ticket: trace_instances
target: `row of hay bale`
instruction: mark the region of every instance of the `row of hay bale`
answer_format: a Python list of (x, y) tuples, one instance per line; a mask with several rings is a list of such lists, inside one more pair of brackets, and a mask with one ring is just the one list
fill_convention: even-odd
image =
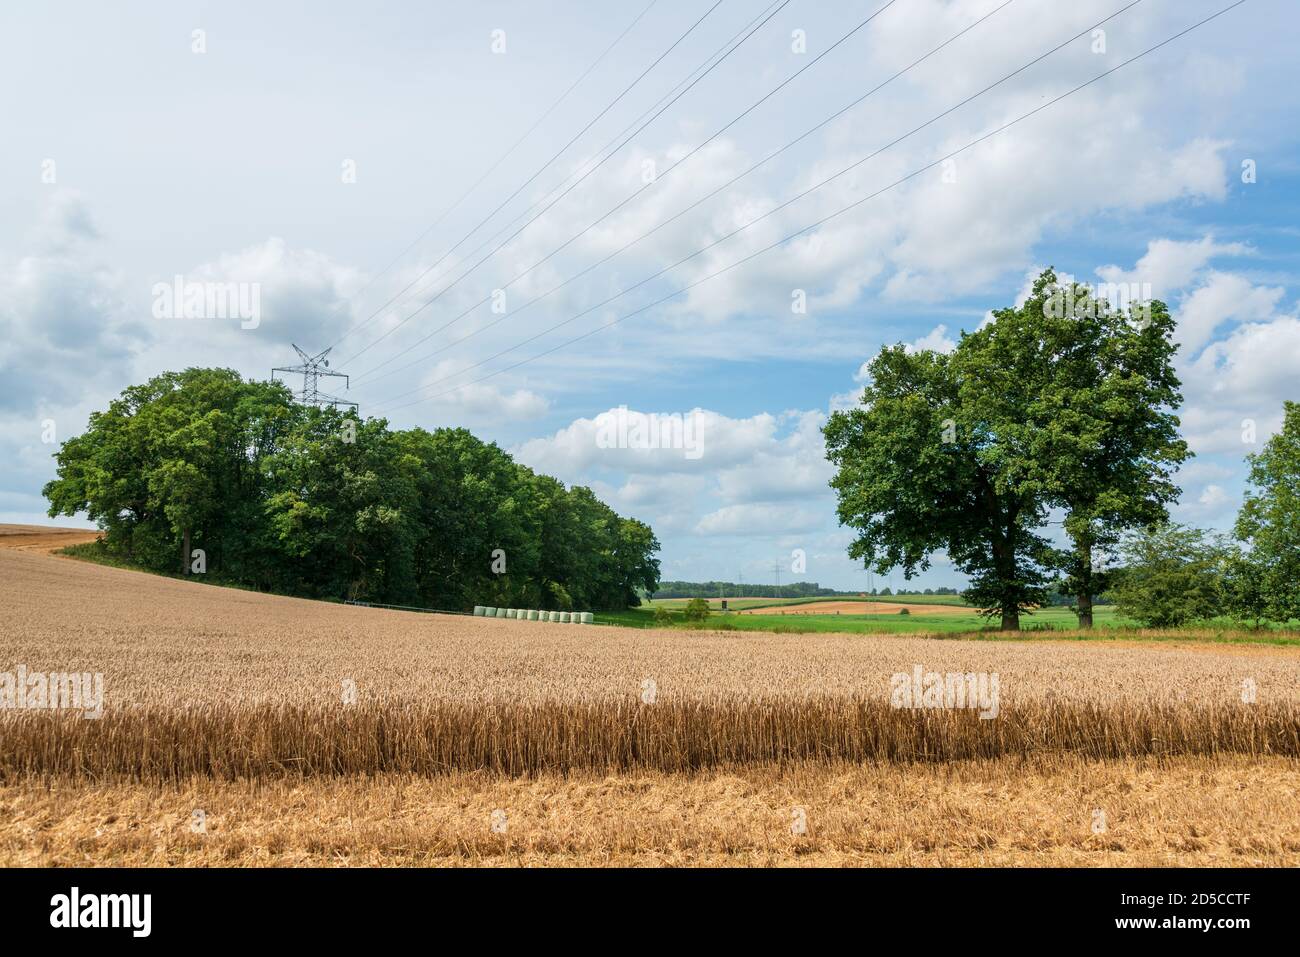
[(473, 616), (515, 619), (520, 620), (591, 624), (595, 620), (592, 612), (546, 611), (475, 605), (473, 612)]

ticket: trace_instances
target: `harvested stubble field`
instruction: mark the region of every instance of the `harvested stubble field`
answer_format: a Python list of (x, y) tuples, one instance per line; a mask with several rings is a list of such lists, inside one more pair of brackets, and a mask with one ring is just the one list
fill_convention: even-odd
[[(156, 577), (39, 554), (0, 550), (0, 670), (100, 672), (105, 680), (104, 716), (96, 721), (57, 711), (0, 713), (0, 794), (5, 861), (316, 863), (342, 855), (358, 863), (703, 861), (1072, 863), (1119, 856), (1155, 863), (1190, 847), (1206, 864), (1295, 861), (1300, 823), (1292, 802), (1300, 744), (1300, 652), (1286, 647), (939, 641), (920, 637), (662, 632), (424, 615), (299, 601)], [(973, 710), (896, 710), (890, 706), (890, 676), (917, 666), (937, 672), (997, 672), (1000, 683), (999, 717), (981, 721)], [(1186, 806), (1140, 822), (1118, 845), (1091, 834), (1072, 782), (1109, 781), (1118, 800), (1138, 770)], [(866, 809), (874, 803), (902, 816), (933, 788), (957, 790), (915, 822), (880, 829)], [(225, 823), (197, 839), (188, 836), (189, 812), (199, 806)], [(808, 807), (810, 834), (792, 843), (788, 819), (792, 806)], [(491, 832), (484, 814), (510, 808), (509, 839)], [(1043, 793), (1042, 808), (1015, 803), (1025, 788)], [(1241, 701), (1246, 678), (1257, 688), (1254, 704)], [(729, 817), (724, 805), (737, 793), (747, 797)]]
[[(25, 784), (0, 788), (0, 865), (116, 866), (795, 865), (832, 866), (1287, 866), (1300, 860), (1295, 804), (1300, 771), (1290, 759), (1237, 757), (1092, 761), (1067, 756), (928, 764), (753, 766), (688, 774), (645, 772), (518, 777), (469, 773), (429, 776), (291, 777), (225, 783), (201, 776), (166, 786)], [(795, 809), (802, 809), (807, 833), (791, 833)], [(491, 829), (494, 810), (506, 813), (504, 834)], [(203, 833), (191, 829), (196, 809), (204, 813)], [(1105, 814), (1105, 829), (1096, 833), (1097, 810)]]

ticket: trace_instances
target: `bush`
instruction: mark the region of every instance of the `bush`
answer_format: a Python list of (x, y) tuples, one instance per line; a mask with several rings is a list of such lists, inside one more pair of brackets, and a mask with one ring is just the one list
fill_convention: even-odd
[(653, 619), (655, 625), (664, 627), (671, 626), (672, 622), (672, 614), (666, 607), (661, 606), (654, 608)]
[(910, 610), (905, 607), (899, 609), (898, 614), (903, 616), (910, 615)]
[(1129, 535), (1122, 547), (1123, 567), (1113, 590), (1120, 612), (1150, 627), (1178, 627), (1190, 621), (1210, 619), (1223, 613), (1227, 605), (1223, 575), (1232, 553), (1222, 542), (1199, 530), (1176, 524), (1166, 524)]
[(708, 619), (710, 613), (708, 602), (702, 598), (692, 598), (687, 604), (684, 613), (685, 620), (689, 622), (701, 622)]

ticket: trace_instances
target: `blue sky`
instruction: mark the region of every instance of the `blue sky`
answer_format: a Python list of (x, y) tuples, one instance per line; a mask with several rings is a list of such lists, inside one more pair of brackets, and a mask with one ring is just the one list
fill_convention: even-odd
[[(809, 0), (627, 0), (617, 3), (345, 4), (53, 3), (0, 10), (0, 114), (6, 118), (0, 169), (0, 446), (0, 521), (45, 521), (40, 486), (53, 475), (47, 422), (63, 440), (128, 384), (183, 365), (224, 365), (258, 377), (293, 360), (290, 341), (314, 351), (336, 342), (333, 366), (356, 376), (349, 397), (400, 427), (463, 425), (564, 481), (591, 484), (612, 506), (650, 522), (660, 535), (665, 578), (772, 580), (774, 572), (852, 589), (867, 578), (844, 554), (852, 533), (837, 526), (819, 434), (828, 412), (853, 402), (864, 362), (889, 342), (945, 349), (1050, 264), (1082, 281), (1147, 282), (1179, 317), (1184, 433), (1198, 455), (1182, 473), (1178, 520), (1227, 528), (1243, 494), (1244, 460), (1279, 424), (1283, 399), (1298, 399), (1300, 252), (1294, 4), (1253, 0), (975, 147), (734, 270), (707, 276), (898, 180), (1219, 10), (1225, 2), (1143, 0), (1091, 31), (1128, 1), (930, 0), (813, 3)], [(153, 286), (179, 275), (194, 281), (258, 283), (263, 313), (255, 329), (228, 319), (156, 319)], [(601, 447), (597, 417), (616, 409), (697, 417), (702, 453)], [(480, 266), (472, 251), (539, 200), (595, 166), (593, 173)], [(903, 69), (859, 105), (630, 248), (618, 251)], [(621, 149), (605, 151), (744, 30), (776, 12)], [(897, 143), (892, 142), (1075, 35), (1059, 51)], [(570, 345), (564, 343), (697, 281), (694, 289)], [(595, 305), (745, 226), (741, 232), (605, 306)], [(961, 584), (941, 554), (914, 586)], [(784, 209), (778, 205), (877, 150), (878, 155)], [(720, 129), (798, 71), (798, 76), (718, 136)], [(534, 299), (615, 252), (613, 259), (528, 306)], [(478, 232), (469, 231), (517, 189), (520, 193)], [(811, 66), (811, 61), (879, 9), (878, 15)], [(501, 311), (474, 305), (502, 288)], [(806, 573), (789, 570), (794, 550), (806, 553)], [(806, 313), (791, 312), (796, 289), (807, 297)]]

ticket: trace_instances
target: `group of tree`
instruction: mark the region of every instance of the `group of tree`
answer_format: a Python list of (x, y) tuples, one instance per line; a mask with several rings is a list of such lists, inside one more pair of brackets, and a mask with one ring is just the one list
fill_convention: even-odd
[(1132, 532), (1121, 545), (1119, 567), (1115, 570), (1112, 595), (1122, 614), (1154, 627), (1178, 626), (1190, 621), (1228, 616), (1258, 628), (1266, 622), (1284, 624), (1300, 618), (1300, 403), (1286, 402), (1283, 428), (1268, 441), (1260, 453), (1248, 456), (1250, 471), (1248, 489), (1231, 535), (1217, 535), (1174, 523)]
[(637, 593), (658, 587), (658, 542), (647, 524), (617, 514), (585, 487), (566, 485), (520, 465), (495, 444), (484, 443), (463, 429), (390, 431), (385, 420), (299, 404), (281, 383), (245, 380), (231, 369), (187, 369), (129, 388), (56, 453), (58, 477), (45, 486), (51, 516), (85, 513), (104, 530), (104, 548), (133, 563), (156, 570), (205, 571), (233, 584), (293, 595), (463, 609), (475, 604), (563, 609), (615, 609), (638, 603)]
[(796, 598), (830, 596), (840, 594), (833, 589), (823, 588), (816, 582), (792, 582), (784, 585), (739, 583), (715, 581), (702, 582), (662, 581), (650, 597), (655, 599), (668, 598), (691, 598), (698, 597), (711, 599), (730, 597), (777, 597)]
[[(1125, 533), (1167, 520), (1167, 506), (1180, 493), (1171, 476), (1189, 455), (1173, 411), (1182, 399), (1172, 363), (1174, 322), (1163, 302), (1131, 303), (1125, 309), (1095, 299), (1082, 283), (1063, 288), (1050, 268), (1038, 276), (1023, 304), (998, 310), (975, 333), (964, 333), (951, 353), (897, 346), (884, 348), (871, 362), (859, 406), (834, 413), (824, 429), (841, 523), (858, 532), (849, 553), (880, 574), (899, 567), (909, 579), (941, 552), (970, 579), (967, 600), (1001, 619), (1002, 629), (1018, 630), (1021, 612), (1049, 602), (1049, 583), (1059, 580), (1075, 600), (1081, 627), (1091, 627), (1093, 598), (1111, 587), (1110, 573), (1097, 558), (1116, 547)], [(1060, 515), (1067, 546), (1055, 546), (1046, 533), (1051, 515)]]
[(942, 586), (935, 588), (914, 589), (902, 588), (893, 591), (888, 585), (873, 594), (880, 596), (913, 596), (936, 595), (960, 595), (960, 589)]

